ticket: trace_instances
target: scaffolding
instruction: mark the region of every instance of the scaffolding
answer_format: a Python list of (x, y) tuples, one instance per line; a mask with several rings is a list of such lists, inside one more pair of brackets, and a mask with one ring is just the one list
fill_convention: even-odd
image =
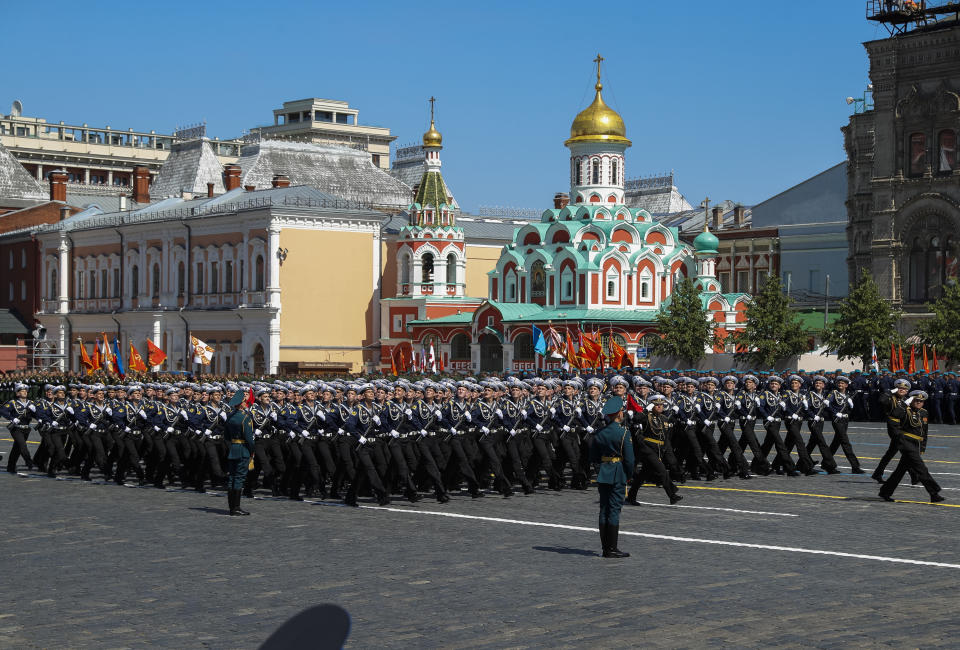
[(68, 369), (67, 361), (68, 355), (61, 351), (56, 341), (45, 338), (29, 338), (27, 342), (28, 355), (27, 364), (31, 371), (36, 372), (57, 368)]
[(924, 0), (867, 0), (866, 7), (866, 19), (885, 25), (891, 36), (901, 35), (913, 29), (932, 25), (951, 15), (955, 19), (960, 19), (960, 2), (954, 0), (939, 2)]

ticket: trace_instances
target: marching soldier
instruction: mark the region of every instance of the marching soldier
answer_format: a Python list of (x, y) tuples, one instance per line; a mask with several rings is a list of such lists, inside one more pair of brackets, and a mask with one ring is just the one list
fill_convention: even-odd
[(882, 485), (879, 496), (887, 501), (893, 501), (892, 496), (903, 477), (908, 471), (916, 475), (918, 480), (928, 492), (931, 502), (940, 502), (946, 500), (940, 494), (941, 488), (932, 477), (923, 462), (921, 454), (925, 451), (928, 432), (928, 415), (923, 406), (929, 395), (921, 390), (914, 390), (903, 400), (898, 400), (889, 412), (888, 419), (892, 414), (900, 423), (897, 440), (901, 457), (900, 462), (887, 480)]
[(17, 383), (14, 387), (14, 398), (7, 401), (0, 408), (0, 415), (9, 421), (8, 429), (14, 442), (7, 461), (7, 472), (16, 473), (17, 459), (22, 458), (28, 469), (33, 470), (33, 463), (26, 442), (29, 436), (31, 422), (36, 420), (36, 406), (27, 398), (29, 387), (23, 383)]

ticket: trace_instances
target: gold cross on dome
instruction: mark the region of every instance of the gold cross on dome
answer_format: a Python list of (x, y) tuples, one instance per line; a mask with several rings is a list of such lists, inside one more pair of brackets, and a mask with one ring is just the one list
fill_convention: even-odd
[(597, 81), (599, 84), (601, 77), (601, 65), (604, 58), (599, 52), (597, 56), (593, 61), (597, 64)]
[(431, 122), (435, 121), (434, 120), (434, 107), (436, 99), (434, 96), (431, 96), (429, 100), (429, 101), (431, 105)]

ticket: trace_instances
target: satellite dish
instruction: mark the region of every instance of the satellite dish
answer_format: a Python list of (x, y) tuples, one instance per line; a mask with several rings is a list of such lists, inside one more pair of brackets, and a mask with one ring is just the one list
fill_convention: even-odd
[(11, 107), (11, 117), (21, 117), (23, 110), (23, 106), (21, 100), (14, 100)]

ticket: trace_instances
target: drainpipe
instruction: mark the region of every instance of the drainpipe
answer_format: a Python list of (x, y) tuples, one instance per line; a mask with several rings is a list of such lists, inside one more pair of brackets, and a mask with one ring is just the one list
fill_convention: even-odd
[(124, 297), (124, 262), (125, 258), (124, 239), (122, 231), (118, 228), (114, 230), (118, 233), (120, 241), (120, 282), (119, 293), (120, 304), (122, 308)]
[(184, 323), (185, 331), (184, 366), (183, 370), (187, 371), (187, 360), (189, 357), (189, 353), (187, 352), (189, 349), (189, 325), (182, 313), (185, 307), (180, 307), (178, 311), (178, 315)]
[(192, 231), (190, 226), (184, 222), (183, 218), (180, 218), (181, 225), (186, 228), (187, 232), (185, 250), (185, 258), (186, 272), (185, 285), (184, 306), (188, 306), (190, 301), (192, 282), (192, 268), (191, 249)]

